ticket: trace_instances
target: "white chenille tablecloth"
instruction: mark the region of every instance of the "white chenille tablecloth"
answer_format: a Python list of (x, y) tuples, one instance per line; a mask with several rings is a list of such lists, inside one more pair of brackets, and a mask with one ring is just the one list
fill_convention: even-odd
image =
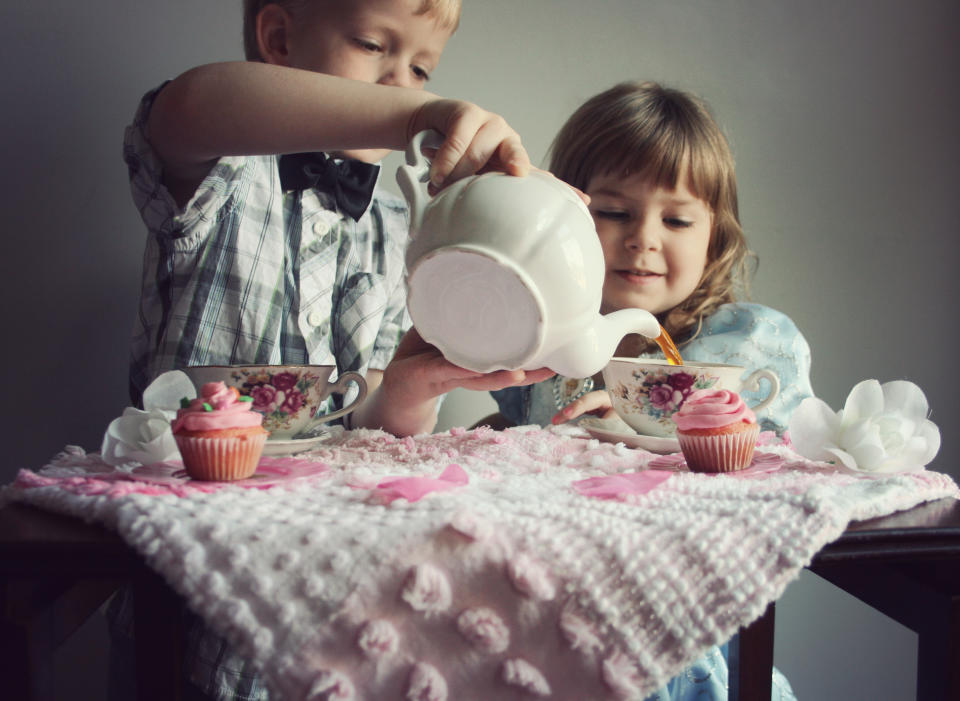
[(820, 549), (843, 532), (849, 522), (883, 515), (929, 500), (960, 495), (951, 477), (930, 471), (875, 477), (851, 474), (826, 464), (808, 462), (771, 436), (757, 450), (756, 469), (732, 476), (686, 473), (679, 455), (666, 457), (584, 437), (577, 429), (520, 427), (499, 433), (485, 428), (399, 439), (379, 431), (345, 431), (308, 453), (285, 459), (266, 458), (257, 477), (239, 485), (191, 483), (172, 465), (114, 468), (78, 448), (69, 448), (41, 470), (22, 472), (3, 497), (104, 524), (118, 532), (206, 621), (259, 667), (271, 692), (285, 699), (562, 699), (641, 698), (762, 614)]

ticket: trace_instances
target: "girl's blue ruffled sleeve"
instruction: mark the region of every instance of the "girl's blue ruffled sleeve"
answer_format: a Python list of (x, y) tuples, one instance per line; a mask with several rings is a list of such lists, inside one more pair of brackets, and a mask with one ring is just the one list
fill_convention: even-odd
[[(699, 334), (679, 348), (684, 359), (689, 361), (719, 362), (746, 367), (744, 378), (757, 369), (767, 368), (776, 373), (780, 381), (780, 392), (770, 406), (758, 413), (757, 418), (763, 428), (781, 433), (786, 429), (791, 415), (803, 399), (813, 395), (810, 379), (811, 355), (809, 345), (794, 322), (782, 312), (759, 304), (747, 303), (733, 303), (722, 306), (706, 320)], [(756, 405), (768, 395), (769, 387), (763, 382), (758, 392), (743, 391), (742, 395), (749, 405)]]

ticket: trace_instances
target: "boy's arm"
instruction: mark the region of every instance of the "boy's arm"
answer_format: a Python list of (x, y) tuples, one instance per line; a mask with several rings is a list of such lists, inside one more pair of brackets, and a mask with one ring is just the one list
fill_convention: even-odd
[(232, 62), (207, 65), (192, 69), (167, 84), (155, 99), (147, 125), (148, 139), (164, 165), (164, 180), (177, 200), (193, 192), (216, 161), (223, 156), (277, 154), (307, 151), (379, 148), (402, 150), (415, 133), (433, 127), (448, 137), (432, 160), (431, 180), (436, 186), (490, 167), (522, 176), (529, 168), (529, 159), (516, 133), (498, 116), (467, 102), (443, 99), (421, 90), (368, 83), (298, 69), (256, 62)]

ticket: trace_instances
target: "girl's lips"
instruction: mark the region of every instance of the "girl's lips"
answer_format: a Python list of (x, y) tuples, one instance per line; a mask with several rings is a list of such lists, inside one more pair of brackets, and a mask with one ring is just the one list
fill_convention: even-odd
[(625, 270), (615, 270), (616, 275), (629, 284), (636, 286), (641, 286), (651, 284), (661, 279), (663, 275), (647, 271)]

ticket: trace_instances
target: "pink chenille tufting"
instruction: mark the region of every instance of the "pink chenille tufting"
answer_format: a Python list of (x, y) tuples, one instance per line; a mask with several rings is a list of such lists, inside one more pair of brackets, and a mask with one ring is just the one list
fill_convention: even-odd
[(643, 698), (706, 652), (761, 615), (825, 543), (838, 536), (850, 520), (878, 516), (931, 499), (960, 495), (951, 478), (933, 471), (867, 478), (803, 459), (774, 436), (762, 436), (754, 467), (736, 475), (690, 474), (680, 454), (663, 456), (591, 439), (571, 427), (524, 427), (500, 432), (485, 428), (403, 438), (361, 429), (336, 435), (298, 458), (264, 458), (255, 480), (225, 485), (188, 481), (175, 464), (115, 468), (78, 448), (70, 448), (38, 472), (22, 471), (4, 497), (107, 525), (159, 572), (185, 601), (260, 671), (272, 697), (324, 701), (399, 699), (406, 701), (545, 698), (560, 700)]

